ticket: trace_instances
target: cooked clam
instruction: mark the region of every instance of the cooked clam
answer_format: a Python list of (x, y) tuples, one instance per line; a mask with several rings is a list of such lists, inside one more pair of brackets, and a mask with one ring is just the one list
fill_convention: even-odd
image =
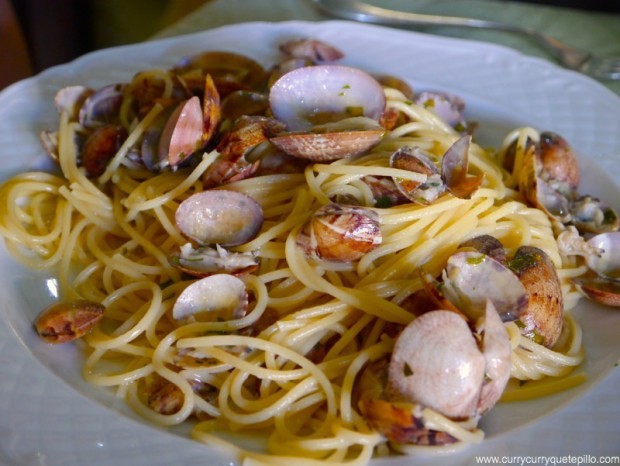
[(430, 204), (436, 200), (445, 190), (445, 185), (437, 167), (430, 157), (417, 147), (404, 146), (395, 152), (390, 156), (390, 167), (405, 170), (421, 174), (426, 176), (426, 181), (422, 182), (400, 178), (393, 177), (394, 182), (403, 195), (413, 202), (425, 205)]
[(441, 168), (441, 176), (447, 188), (455, 197), (468, 199), (481, 186), (484, 176), (483, 174), (472, 176), (468, 174), (469, 162), (469, 149), (471, 141), (471, 136), (467, 135), (459, 138), (451, 145), (442, 157)]
[(232, 92), (239, 90), (261, 90), (265, 87), (266, 77), (265, 70), (258, 62), (244, 55), (225, 51), (211, 51), (185, 57), (179, 60), (173, 68), (174, 72), (180, 75), (191, 87), (202, 91), (206, 75), (211, 75), (219, 94), (223, 98)]
[(447, 124), (461, 131), (466, 129), (467, 125), (463, 116), (465, 105), (464, 101), (459, 97), (455, 95), (446, 93), (430, 91), (425, 91), (417, 94), (414, 101), (417, 104), (433, 112)]
[(299, 158), (317, 162), (327, 162), (364, 153), (380, 142), (386, 130), (373, 120), (365, 117), (352, 117), (333, 123), (315, 126), (311, 132), (303, 133), (286, 133), (270, 138), (270, 142), (283, 152)]
[(540, 176), (542, 169), (540, 158), (536, 146), (530, 145), (524, 153), (523, 167), (519, 175), (519, 190), (526, 199), (528, 203), (542, 210), (551, 218), (561, 223), (568, 223), (572, 218), (568, 199), (545, 181)]
[(492, 302), (496, 311), (504, 322), (518, 319), (528, 306), (527, 291), (516, 275), (509, 268), (487, 255), (474, 251), (462, 251), (454, 254), (449, 258), (443, 273), (443, 283), (441, 291), (459, 310), (472, 319), (480, 318), (480, 313), (484, 311), (484, 304), (487, 299)]
[(539, 144), (542, 169), (541, 176), (546, 181), (556, 190), (566, 195), (578, 189), (580, 180), (580, 173), (577, 158), (574, 152), (566, 140), (557, 133), (547, 131), (541, 133)]
[(502, 264), (506, 264), (506, 251), (502, 243), (496, 238), (490, 235), (480, 235), (465, 241), (459, 244), (459, 249), (471, 248), (494, 259)]
[(344, 57), (344, 53), (332, 45), (316, 39), (309, 39), (303, 38), (285, 42), (279, 45), (280, 51), (292, 58), (296, 58), (307, 59), (314, 63), (321, 63), (337, 61)]
[(263, 212), (261, 206), (252, 198), (239, 192), (226, 190), (209, 190), (191, 195), (178, 206), (175, 215), (176, 224), (182, 234), (203, 246), (217, 244), (225, 247), (243, 244), (254, 238), (258, 233), (263, 223)]
[(557, 341), (561, 333), (564, 321), (563, 316), (564, 307), (561, 286), (555, 267), (546, 253), (538, 248), (530, 246), (522, 246), (517, 249), (514, 257), (509, 263), (510, 268), (514, 271), (527, 291), (528, 299), (527, 309), (518, 317), (518, 324), (522, 334), (548, 347), (552, 347)]
[(214, 163), (208, 167), (203, 176), (203, 186), (208, 187), (214, 187), (225, 183), (240, 180), (252, 176), (256, 171), (260, 163), (259, 159), (250, 160), (249, 155), (252, 150), (261, 143), (268, 141), (269, 136), (283, 130), (283, 125), (275, 119), (261, 116), (242, 116), (237, 120), (232, 128), (223, 135), (217, 147), (220, 154)]
[(221, 320), (226, 321), (240, 318), (245, 315), (248, 305), (248, 296), (245, 284), (241, 279), (229, 274), (215, 274), (198, 280), (187, 287), (178, 297), (173, 307), (172, 313), (175, 320), (184, 319), (191, 316), (198, 320), (213, 321)]
[(379, 225), (379, 216), (373, 211), (365, 208), (354, 206), (345, 206), (337, 204), (330, 204), (319, 208), (299, 235), (297, 242), (308, 255), (320, 259), (331, 261), (351, 262), (359, 259), (379, 245), (383, 241)]
[(359, 405), (363, 416), (371, 427), (383, 435), (392, 442), (400, 444), (429, 445), (445, 445), (454, 443), (458, 440), (448, 433), (425, 427), (423, 416), (423, 407), (415, 403), (391, 398), (388, 392), (388, 361), (384, 358), (369, 364), (360, 376), (355, 388), (359, 398)]
[(358, 69), (339, 65), (320, 65), (296, 69), (284, 75), (271, 87), (269, 96), (270, 106), (275, 118), (286, 124), (289, 131), (309, 131), (316, 125), (334, 122), (354, 116), (364, 116), (378, 121), (385, 108), (386, 99), (381, 85), (370, 75)]
[(570, 209), (572, 216), (572, 224), (576, 226), (579, 231), (583, 233), (594, 233), (594, 234), (617, 231), (620, 227), (620, 220), (615, 210), (610, 206), (597, 198), (589, 195), (585, 195), (571, 201), (570, 205)]
[(114, 123), (118, 121), (119, 110), (124, 97), (124, 92), (126, 88), (126, 84), (115, 84), (106, 86), (89, 95), (84, 101), (79, 111), (79, 122), (85, 127), (94, 127), (108, 123)]
[(71, 120), (74, 121), (78, 119), (80, 110), (87, 98), (91, 96), (95, 91), (91, 89), (83, 86), (75, 85), (77, 86), (69, 86), (61, 89), (55, 94), (54, 102), (58, 113), (66, 112)]
[(128, 134), (125, 128), (119, 125), (106, 124), (95, 129), (87, 138), (82, 147), (81, 159), (81, 163), (89, 176), (94, 177), (99, 176), (103, 174), (109, 161), (114, 157), (127, 137)]
[[(510, 345), (507, 333), (492, 303), (489, 299), (481, 312), (475, 312), (481, 317), (474, 321), (476, 336), (471, 330), (466, 320), (456, 313), (446, 310), (436, 310), (425, 313), (418, 317), (404, 329), (396, 340), (389, 367), (389, 387), (394, 393), (395, 398), (417, 403), (435, 410), (448, 417), (463, 419), (471, 418), (476, 420), (496, 403), (506, 384), (510, 373)], [(477, 342), (478, 337), (482, 340), (480, 347)]]
[(187, 100), (180, 103), (172, 113), (168, 119), (163, 129), (158, 145), (159, 162), (160, 167), (169, 166), (174, 169), (202, 146), (203, 134), (203, 113), (199, 98), (195, 96)]
[(179, 252), (172, 255), (169, 258), (171, 265), (191, 275), (198, 277), (205, 277), (212, 274), (223, 273), (238, 275), (251, 272), (257, 268), (259, 263), (258, 256), (256, 252), (243, 253), (239, 252), (229, 251), (218, 245), (211, 247), (206, 246), (194, 248), (191, 243), (187, 243), (180, 248)]
[(82, 337), (92, 330), (102, 318), (105, 310), (103, 305), (86, 300), (78, 300), (67, 302), (61, 302), (50, 305), (39, 314), (35, 320), (34, 325), (37, 333), (46, 343), (59, 344), (69, 342)]

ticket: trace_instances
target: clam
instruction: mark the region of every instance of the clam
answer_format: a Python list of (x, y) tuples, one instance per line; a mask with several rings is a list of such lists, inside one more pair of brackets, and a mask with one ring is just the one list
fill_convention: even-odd
[(356, 393), (359, 399), (359, 405), (363, 416), (371, 427), (386, 437), (389, 441), (401, 444), (430, 445), (434, 446), (451, 444), (457, 442), (457, 439), (448, 433), (429, 428), (424, 425), (424, 420), (421, 406), (414, 403), (401, 400), (392, 400), (387, 392), (388, 364), (387, 359), (380, 359), (369, 364), (361, 374), (355, 388)]
[(235, 123), (233, 127), (223, 135), (217, 147), (220, 154), (215, 162), (207, 168), (203, 176), (203, 186), (208, 187), (218, 186), (225, 183), (240, 180), (252, 176), (259, 167), (260, 159), (250, 160), (249, 155), (252, 150), (261, 143), (268, 141), (269, 136), (282, 130), (284, 126), (275, 119), (261, 116), (241, 116)]
[(261, 90), (265, 87), (266, 75), (264, 68), (254, 60), (246, 56), (236, 53), (225, 51), (210, 51), (181, 58), (173, 67), (173, 71), (181, 76), (190, 86), (202, 90), (204, 83), (204, 79), (207, 74), (211, 75), (219, 94), (223, 98), (232, 92), (239, 90)]
[(480, 235), (467, 240), (458, 245), (459, 249), (466, 249), (470, 248), (488, 256), (503, 264), (506, 264), (506, 252), (502, 243), (496, 238), (490, 235)]
[(107, 124), (96, 129), (88, 136), (82, 147), (81, 156), (81, 164), (84, 168), (89, 176), (94, 177), (99, 176), (104, 173), (108, 163), (118, 151), (128, 135), (127, 131), (124, 127), (119, 125)]
[(44, 309), (35, 319), (34, 324), (37, 333), (46, 343), (59, 344), (69, 342), (82, 337), (92, 330), (102, 318), (105, 310), (104, 306), (98, 303), (86, 300), (77, 300), (68, 302), (61, 302), (53, 304)]
[(170, 256), (169, 260), (172, 265), (186, 273), (198, 277), (203, 277), (214, 274), (223, 273), (238, 275), (251, 272), (257, 268), (259, 262), (257, 252), (251, 252), (245, 253), (229, 251), (218, 245), (211, 247), (206, 246), (194, 248), (191, 243), (187, 243), (181, 247), (180, 251)]
[(203, 113), (203, 120), (202, 143), (204, 145), (210, 141), (215, 135), (218, 129), (222, 115), (221, 102), (219, 93), (210, 74), (205, 77), (205, 85), (202, 103)]
[[(566, 140), (554, 132), (542, 132), (537, 146), (529, 140), (524, 154), (523, 167), (519, 176), (519, 189), (528, 203), (544, 211), (554, 222), (565, 225), (572, 224), (582, 233), (595, 234), (614, 231), (620, 229), (620, 219), (615, 210), (605, 202), (590, 195), (581, 195), (578, 191), (580, 174), (576, 156)], [(507, 150), (506, 155), (513, 154)]]
[(77, 86), (70, 86), (60, 89), (55, 96), (54, 101), (56, 108), (59, 113), (65, 112), (68, 114), (71, 121), (76, 121), (79, 117), (79, 113), (86, 99), (94, 93), (94, 90), (83, 86), (75, 85)]
[(587, 241), (588, 251), (596, 251), (596, 253), (590, 253), (586, 255), (586, 260), (589, 268), (600, 276), (612, 279), (620, 279), (620, 232), (611, 232), (597, 235), (591, 238)]
[(561, 333), (563, 324), (563, 298), (561, 286), (555, 267), (546, 253), (541, 249), (530, 246), (522, 246), (517, 249), (515, 256), (509, 261), (509, 266), (517, 275), (527, 292), (528, 298), (527, 308), (518, 317), (518, 324), (522, 334), (543, 345), (551, 347), (556, 343)]
[(280, 51), (292, 58), (303, 59), (307, 59), (316, 64), (321, 63), (337, 61), (344, 57), (344, 53), (335, 47), (325, 42), (315, 39), (302, 38), (288, 41), (279, 45)]
[(333, 204), (329, 204), (317, 210), (297, 238), (297, 242), (309, 256), (329, 261), (350, 262), (358, 260), (381, 243), (382, 237), (379, 225), (379, 217), (374, 211), (362, 207)]
[(430, 204), (436, 200), (445, 190), (445, 185), (437, 167), (427, 154), (417, 147), (404, 146), (392, 154), (390, 158), (390, 167), (414, 172), (427, 176), (426, 181), (420, 182), (393, 177), (393, 181), (403, 195), (410, 200), (419, 204), (426, 205)]
[(269, 94), (270, 106), (275, 118), (286, 124), (289, 131), (310, 131), (314, 125), (338, 121), (353, 116), (364, 116), (378, 121), (384, 111), (386, 101), (382, 87), (374, 78), (362, 70), (340, 65), (321, 65), (296, 69), (286, 74), (272, 86)]
[(558, 236), (558, 244), (562, 252), (566, 255), (577, 255), (585, 258), (589, 271), (573, 280), (574, 283), (585, 296), (594, 301), (609, 306), (620, 307), (620, 232), (612, 232), (595, 235), (587, 241), (581, 237), (575, 227), (569, 227)]
[(361, 179), (370, 189), (373, 195), (374, 202), (376, 207), (383, 208), (409, 203), (411, 200), (404, 195), (391, 177), (381, 176), (366, 176)]
[(572, 280), (577, 287), (588, 299), (610, 307), (620, 307), (620, 281), (607, 278), (596, 274), (591, 272)]
[(333, 123), (329, 123), (315, 126), (312, 132), (304, 133), (286, 133), (270, 138), (270, 142), (283, 152), (296, 157), (317, 162), (328, 162), (347, 157), (363, 154), (380, 142), (385, 133), (385, 129), (376, 121), (365, 117), (352, 117)]
[(86, 98), (79, 111), (79, 123), (88, 128), (98, 126), (107, 123), (114, 123), (118, 121), (118, 116), (121, 105), (124, 98), (125, 84), (112, 84), (97, 90)]
[(468, 175), (469, 161), (469, 149), (471, 141), (471, 136), (467, 135), (459, 138), (450, 146), (443, 156), (441, 164), (441, 176), (447, 188), (455, 197), (468, 199), (481, 186), (484, 176), (483, 174), (472, 176)]
[(429, 407), (450, 418), (476, 420), (496, 403), (508, 380), (510, 373), (510, 345), (508, 335), (492, 303), (489, 299), (479, 313), (480, 317), (474, 321), (475, 333), (470, 329), (468, 322), (456, 313), (446, 310), (436, 310), (425, 313), (418, 317), (403, 330), (396, 340), (389, 365), (388, 380), (389, 388), (396, 400), (403, 400)]
[(443, 283), (441, 287), (441, 293), (461, 311), (471, 319), (477, 319), (485, 308), (484, 304), (488, 299), (492, 302), (496, 311), (504, 322), (517, 320), (528, 307), (528, 298), (526, 288), (512, 270), (489, 256), (475, 251), (462, 251), (454, 254), (448, 259), (447, 264), (443, 272)]
[(610, 206), (599, 199), (589, 195), (584, 195), (572, 200), (570, 204), (570, 209), (572, 216), (572, 224), (576, 226), (579, 231), (583, 233), (592, 233), (596, 234), (617, 231), (620, 227), (620, 220), (615, 210)]
[(272, 143), (285, 152), (295, 156), (315, 161), (328, 161), (364, 153), (379, 142), (386, 130), (378, 123), (385, 109), (386, 100), (382, 87), (372, 76), (358, 69), (339, 65), (318, 65), (296, 69), (284, 75), (274, 83), (270, 90), (269, 97), (270, 107), (274, 117), (285, 124), (289, 133), (280, 135), (271, 139)]
[(164, 128), (176, 106), (166, 106), (154, 119), (144, 133), (140, 147), (140, 157), (144, 166), (151, 171), (157, 171), (167, 166), (169, 161), (164, 157), (160, 162), (159, 147), (160, 140)]
[(221, 320), (226, 321), (242, 318), (245, 314), (248, 306), (248, 296), (245, 283), (235, 276), (227, 274), (215, 274), (198, 280), (191, 284), (181, 292), (174, 304), (172, 311), (173, 318), (177, 320), (185, 319), (191, 316), (198, 320), (211, 321)]
[(530, 145), (524, 153), (523, 163), (523, 167), (519, 175), (519, 190), (525, 198), (528, 203), (542, 210), (551, 218), (560, 223), (569, 223), (572, 218), (568, 199), (562, 194), (556, 190), (547, 182), (540, 177), (542, 168), (539, 154), (535, 145)]
[(222, 120), (234, 121), (241, 116), (261, 115), (265, 113), (269, 106), (268, 98), (264, 93), (244, 90), (240, 90), (229, 94), (221, 102), (221, 116)]
[(156, 102), (165, 106), (178, 103), (191, 97), (192, 93), (187, 87), (184, 81), (174, 73), (168, 71), (169, 81), (173, 85), (167, 97), (163, 97), (166, 91), (167, 82), (149, 71), (143, 71), (138, 73), (133, 77), (130, 87), (128, 91), (135, 101), (134, 106), (138, 116), (142, 117), (148, 113)]
[(576, 155), (566, 140), (557, 133), (547, 131), (541, 133), (539, 143), (542, 171), (541, 176), (546, 181), (555, 189), (563, 194), (567, 194), (578, 189), (580, 180), (580, 173)]
[(175, 215), (176, 224), (182, 234), (203, 246), (217, 244), (225, 247), (243, 244), (256, 237), (263, 223), (263, 212), (261, 206), (252, 198), (239, 192), (226, 190), (209, 190), (191, 195), (178, 206)]
[(203, 114), (199, 98), (194, 96), (189, 99), (182, 102), (177, 106), (168, 119), (162, 131), (158, 144), (158, 149), (159, 163), (160, 167), (169, 166), (174, 169), (196, 151), (201, 147), (203, 138)]
[(465, 103), (461, 98), (453, 94), (430, 91), (419, 92), (415, 97), (414, 102), (419, 105), (433, 112), (447, 124), (460, 131), (464, 131), (467, 127), (463, 114)]

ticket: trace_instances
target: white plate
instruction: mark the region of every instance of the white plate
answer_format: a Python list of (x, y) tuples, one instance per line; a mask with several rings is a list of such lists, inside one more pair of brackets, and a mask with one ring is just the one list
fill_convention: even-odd
[[(344, 22), (245, 23), (191, 35), (96, 52), (13, 85), (0, 94), (0, 178), (40, 165), (44, 159), (37, 135), (41, 129), (54, 127), (57, 117), (51, 99), (58, 88), (71, 84), (84, 84), (94, 87), (128, 79), (140, 69), (171, 66), (181, 56), (208, 49), (224, 49), (244, 53), (269, 66), (276, 58), (276, 45), (286, 39), (303, 36), (319, 38), (337, 45), (346, 53), (346, 63), (374, 72), (392, 74), (408, 79), (416, 89), (440, 89), (460, 94), (468, 103), (468, 116), (479, 121), (485, 143), (498, 144), (505, 133), (517, 125), (527, 124), (564, 135), (581, 155), (585, 187), (590, 193), (618, 202), (620, 189), (605, 173), (617, 173), (620, 166), (620, 98), (593, 80), (502, 47)], [(18, 267), (2, 249), (0, 259), (2, 299), (0, 329), (0, 465), (111, 465), (228, 464), (230, 460), (202, 445), (145, 424), (106, 393), (94, 389), (80, 379), (76, 353), (70, 348), (48, 348), (32, 336), (31, 321), (41, 307), (54, 297), (53, 282)], [(620, 416), (615, 389), (619, 380), (617, 372), (593, 392), (583, 395), (609, 374), (620, 357), (619, 312), (583, 303), (576, 314), (585, 331), (587, 382), (578, 388), (534, 401), (499, 405), (483, 419), (488, 438), (481, 444), (451, 458), (451, 464), (472, 464), (476, 455), (607, 454), (619, 452), (614, 443), (620, 435)], [(405, 464), (403, 457), (374, 462), (388, 465)]]

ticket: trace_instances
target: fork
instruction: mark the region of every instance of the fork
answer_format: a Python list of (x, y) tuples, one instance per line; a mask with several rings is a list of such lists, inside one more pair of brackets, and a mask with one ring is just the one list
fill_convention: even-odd
[(576, 49), (554, 38), (527, 27), (523, 27), (505, 23), (471, 18), (422, 14), (392, 10), (372, 5), (356, 0), (313, 0), (316, 6), (325, 13), (348, 20), (377, 24), (402, 27), (406, 26), (423, 27), (441, 26), (485, 29), (489, 29), (518, 34), (532, 38), (556, 59), (558, 63), (569, 69), (577, 71), (599, 79), (620, 80), (620, 57), (601, 57), (588, 52)]

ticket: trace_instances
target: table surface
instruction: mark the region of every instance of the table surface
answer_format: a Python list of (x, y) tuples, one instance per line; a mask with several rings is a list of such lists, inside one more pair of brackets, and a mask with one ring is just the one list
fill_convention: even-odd
[[(581, 48), (620, 56), (620, 14), (598, 13), (496, 0), (461, 0), (457, 2), (425, 0), (376, 0), (375, 4), (419, 12), (466, 16), (520, 23), (540, 30)], [(601, 383), (570, 406), (514, 434), (510, 451), (522, 451), (524, 455), (560, 455), (567, 452), (545, 450), (539, 439), (551, 431), (566, 431), (567, 446), (572, 438), (578, 439), (587, 433), (597, 454), (620, 454), (620, 406), (617, 388), (620, 384), (620, 371), (616, 370)], [(309, 0), (212, 0), (185, 18), (158, 33), (155, 38), (171, 37), (229, 24), (253, 21), (327, 20), (332, 18), (318, 12)], [(20, 452), (33, 451), (28, 438), (16, 436), (0, 423), (0, 465), (45, 465), (45, 450), (34, 457), (20, 456)], [(503, 44), (531, 55), (547, 57), (544, 51), (525, 39), (507, 34), (486, 31), (442, 30), (442, 34)], [(130, 432), (131, 422), (110, 413), (103, 413), (101, 421), (110, 429), (118, 429), (119, 435), (116, 440), (123, 446), (131, 445), (132, 438), (120, 434)], [(161, 450), (163, 458), (170, 457), (169, 452), (174, 440), (155, 435), (151, 443), (135, 445), (135, 456), (144, 448)], [(10, 364), (12, 356), (22, 350), (16, 343), (0, 342), (0, 364)], [(204, 450), (198, 446), (186, 445), (186, 457), (194, 459), (189, 464), (208, 464), (204, 457)], [(71, 410), (93, 410), (93, 404), (78, 398)], [(92, 465), (100, 464), (107, 453), (94, 449)], [(603, 82), (609, 89), (620, 95), (620, 82)], [(17, 399), (13, 396), (10, 402), (23, 404), (25, 412), (31, 409), (28, 400)], [(45, 423), (47, 412), (33, 413), (33, 418)], [(131, 455), (128, 454), (117, 466), (131, 465)], [(0, 395), (0, 412), (6, 399)], [(600, 419), (604, 420), (605, 429), (599, 428)], [(33, 371), (33, 367), (14, 369)], [(586, 455), (591, 452), (569, 452)], [(47, 387), (41, 387), (42, 397)]]

